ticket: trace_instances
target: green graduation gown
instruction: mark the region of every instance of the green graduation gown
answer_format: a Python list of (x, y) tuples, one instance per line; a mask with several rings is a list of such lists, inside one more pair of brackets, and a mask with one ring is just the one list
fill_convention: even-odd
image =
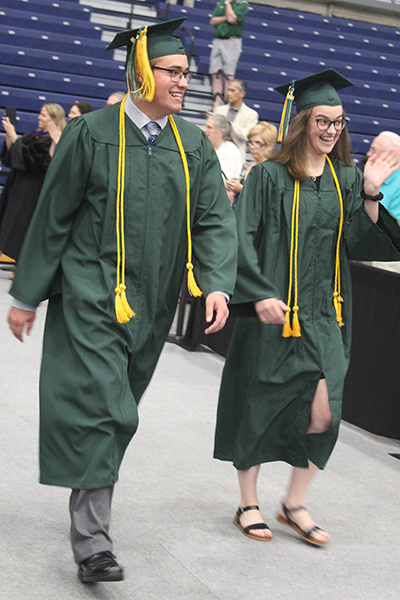
[[(338, 195), (329, 166), (325, 165), (319, 190), (311, 178), (300, 184), (298, 274), (298, 300), (301, 337), (282, 338), (282, 326), (261, 323), (255, 314), (253, 301), (275, 297), (287, 303), (289, 272), (290, 235), (294, 182), (285, 167), (270, 161), (252, 167), (236, 208), (239, 243), (238, 276), (231, 312), (236, 308), (237, 322), (228, 352), (221, 385), (215, 441), (215, 458), (232, 461), (240, 471), (265, 462), (281, 460), (298, 467), (308, 467), (308, 459), (322, 469), (326, 463), (336, 442), (341, 415), (343, 385), (349, 361), (352, 316), (350, 260), (400, 260), (400, 229), (395, 219), (381, 206), (378, 224), (374, 224), (365, 211), (360, 194), (364, 178), (358, 169), (346, 166), (338, 160), (332, 160), (340, 183), (344, 206), (344, 225), (340, 248), (342, 311), (345, 327), (339, 327), (333, 302), (336, 245), (338, 236), (340, 209)], [(329, 430), (320, 434), (307, 434), (311, 405), (321, 373), (325, 374), (333, 423)]]
[[(150, 380), (173, 319), (187, 259), (186, 206), (186, 187), (180, 154), (169, 122), (160, 134), (150, 152), (143, 132), (126, 116), (125, 229), (127, 298), (136, 315), (128, 324), (118, 324), (114, 307), (116, 280), (116, 211), (119, 108), (119, 104), (71, 120), (57, 146), (23, 249), (11, 294), (17, 299), (35, 306), (49, 297), (45, 329), (40, 381), (40, 482), (85, 490), (112, 485), (117, 480), (119, 466), (125, 450), (137, 427), (137, 404)], [(174, 116), (187, 156), (191, 185), (191, 213), (194, 271), (197, 282), (205, 295), (213, 291), (233, 292), (236, 275), (237, 242), (235, 220), (221, 179), (219, 162), (207, 137), (198, 127)]]

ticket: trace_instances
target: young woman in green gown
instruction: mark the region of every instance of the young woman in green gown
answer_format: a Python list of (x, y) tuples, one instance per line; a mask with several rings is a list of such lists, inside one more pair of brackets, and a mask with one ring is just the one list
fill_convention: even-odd
[(257, 480), (261, 463), (282, 460), (294, 466), (291, 480), (277, 520), (293, 528), (306, 542), (321, 546), (329, 541), (328, 534), (316, 526), (304, 507), (309, 486), (316, 472), (324, 468), (337, 439), (340, 421), (343, 386), (349, 360), (351, 329), (351, 299), (350, 260), (400, 260), (400, 231), (397, 221), (379, 204), (381, 183), (399, 166), (397, 152), (378, 153), (367, 162), (364, 175), (351, 162), (350, 145), (342, 103), (336, 90), (352, 84), (335, 71), (330, 69), (278, 89), (285, 94), (289, 87), (296, 101), (298, 112), (278, 153), (267, 161), (252, 168), (235, 209), (239, 240), (238, 279), (231, 304), (238, 317), (223, 373), (218, 410), (214, 456), (222, 460), (232, 461), (237, 470), (241, 496), (234, 523), (248, 537), (264, 541), (272, 540), (272, 533), (261, 517), (257, 493)]

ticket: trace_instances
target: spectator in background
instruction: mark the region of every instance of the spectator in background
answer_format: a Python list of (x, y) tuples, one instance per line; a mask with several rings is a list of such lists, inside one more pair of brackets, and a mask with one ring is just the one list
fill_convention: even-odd
[(217, 108), (215, 114), (221, 114), (229, 120), (232, 126), (232, 139), (236, 144), (241, 152), (242, 162), (244, 163), (246, 159), (246, 143), (250, 129), (256, 125), (259, 119), (258, 113), (249, 107), (243, 102), (247, 89), (247, 85), (245, 81), (236, 79), (228, 83), (227, 96), (228, 103)]
[[(379, 191), (383, 194), (383, 198), (380, 203), (395, 216), (400, 221), (400, 170), (398, 169), (391, 174), (384, 182)], [(377, 136), (372, 143), (366, 156), (370, 157), (382, 153), (388, 150), (396, 148), (400, 150), (400, 136), (393, 132), (389, 131), (384, 131)]]
[[(239, 180), (242, 168), (242, 162), (240, 152), (236, 145), (231, 140), (231, 125), (226, 117), (215, 114), (211, 114), (206, 121), (206, 125), (205, 132), (214, 148), (219, 160), (223, 177), (225, 184), (229, 180), (235, 179)], [(227, 191), (231, 204), (233, 201), (234, 193)]]
[(17, 261), (28, 227), (36, 206), (45, 176), (56, 146), (66, 125), (65, 112), (59, 104), (47, 103), (42, 106), (38, 119), (38, 129), (20, 137), (17, 134), (14, 126), (6, 116), (1, 119), (6, 135), (0, 158), (3, 165), (11, 169), (7, 178), (0, 201), (0, 249), (4, 254)]
[[(380, 188), (380, 192), (383, 194), (383, 198), (380, 202), (388, 210), (400, 221), (400, 168), (391, 174), (383, 183)], [(388, 131), (382, 132), (374, 139), (366, 156), (368, 158), (386, 151), (397, 148), (400, 154), (400, 136), (394, 132)], [(400, 271), (400, 262), (396, 261), (374, 261), (364, 263), (379, 268), (399, 273)]]
[(126, 94), (126, 92), (120, 91), (116, 91), (111, 94), (108, 98), (106, 104), (106, 106), (110, 106), (122, 101)]
[(277, 137), (277, 130), (275, 126), (267, 122), (261, 122), (251, 128), (248, 137), (248, 142), (253, 161), (244, 165), (241, 175), (240, 180), (230, 179), (226, 182), (226, 188), (228, 192), (234, 192), (234, 198), (232, 204), (234, 208), (239, 195), (243, 187), (244, 182), (250, 170), (253, 166), (266, 160), (270, 157), (274, 149)]
[(233, 80), (236, 70), (236, 68), (242, 49), (243, 25), (248, 11), (248, 4), (247, 0), (219, 0), (212, 14), (210, 21), (210, 25), (214, 27), (214, 36), (210, 59), (210, 72), (212, 75), (212, 91), (214, 99), (214, 103), (213, 112), (225, 100), (224, 91), (224, 79)]
[(68, 115), (68, 119), (72, 119), (78, 116), (91, 112), (93, 108), (89, 103), (82, 101), (76, 101), (71, 107)]

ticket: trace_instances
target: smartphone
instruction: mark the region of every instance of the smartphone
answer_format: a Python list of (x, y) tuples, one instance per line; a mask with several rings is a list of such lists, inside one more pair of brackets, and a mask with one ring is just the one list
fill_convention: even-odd
[(9, 119), (11, 123), (11, 124), (15, 126), (17, 122), (16, 113), (16, 108), (14, 107), (6, 107), (5, 110), (5, 114)]

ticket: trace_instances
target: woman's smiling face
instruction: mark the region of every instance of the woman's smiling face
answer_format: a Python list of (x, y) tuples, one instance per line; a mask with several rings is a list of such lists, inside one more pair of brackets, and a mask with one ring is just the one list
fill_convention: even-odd
[(306, 146), (309, 152), (315, 156), (325, 155), (330, 153), (338, 140), (340, 136), (342, 129), (336, 130), (334, 123), (341, 122), (344, 118), (343, 110), (342, 106), (315, 106), (312, 111), (306, 127)]

